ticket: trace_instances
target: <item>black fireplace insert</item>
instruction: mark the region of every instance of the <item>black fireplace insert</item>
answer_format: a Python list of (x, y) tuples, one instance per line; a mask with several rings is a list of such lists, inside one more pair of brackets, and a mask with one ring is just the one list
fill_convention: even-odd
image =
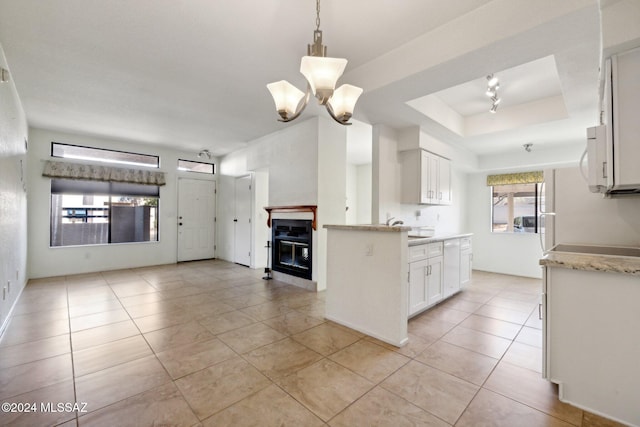
[(311, 280), (312, 278), (312, 233), (311, 220), (272, 219), (272, 270)]

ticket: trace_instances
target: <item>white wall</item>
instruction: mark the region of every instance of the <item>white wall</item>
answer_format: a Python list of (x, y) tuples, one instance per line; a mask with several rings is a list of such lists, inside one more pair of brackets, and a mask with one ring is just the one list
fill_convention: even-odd
[(401, 207), (399, 202), (401, 179), (398, 155), (398, 132), (393, 128), (383, 125), (375, 125), (373, 129), (372, 162), (372, 223), (384, 223), (388, 217), (393, 216), (400, 211)]
[[(177, 159), (196, 160), (196, 153), (180, 152), (175, 150), (141, 144), (31, 128), (30, 132), (29, 159), (29, 202), (28, 225), (29, 230), (28, 251), (30, 278), (73, 274), (172, 263), (177, 261), (177, 179), (179, 175), (177, 168)], [(159, 155), (161, 159), (161, 171), (165, 171), (167, 184), (160, 189), (159, 235), (160, 241), (154, 242), (50, 248), (49, 244), (50, 204), (50, 179), (42, 177), (43, 160), (49, 159), (52, 141), (155, 155)], [(195, 178), (193, 174), (181, 172), (180, 176)], [(217, 163), (217, 159), (212, 159), (212, 163)], [(198, 178), (205, 178), (198, 173)]]
[[(25, 143), (28, 133), (26, 118), (17, 92), (13, 80), (0, 84), (0, 287), (0, 336), (4, 330), (7, 317), (26, 283), (28, 277), (27, 263), (27, 160)], [(1, 45), (0, 47), (0, 67), (9, 69)]]
[(261, 169), (253, 172), (253, 183), (252, 187), (254, 196), (253, 203), (252, 236), (254, 236), (252, 244), (252, 261), (251, 268), (263, 268), (267, 266), (267, 250), (265, 247), (268, 241), (271, 241), (271, 229), (267, 227), (267, 213), (264, 209), (264, 206), (268, 206), (269, 200), (269, 175), (267, 169)]
[(491, 227), (492, 221), (491, 216), (492, 196), (490, 187), (486, 185), (487, 173), (475, 173), (467, 175), (467, 230), (473, 233), (473, 269), (536, 278), (542, 277), (542, 270), (538, 263), (542, 255), (542, 251), (539, 234), (521, 233), (491, 233)]
[(326, 118), (318, 118), (318, 145), (317, 149), (318, 155), (317, 162), (318, 178), (318, 216), (316, 237), (317, 241), (318, 261), (314, 269), (318, 273), (316, 277), (318, 290), (326, 290), (327, 282), (326, 264), (327, 260), (327, 230), (322, 227), (326, 224), (345, 224), (346, 218), (346, 189), (347, 185), (346, 178), (347, 162), (347, 129)]
[(348, 209), (346, 212), (346, 224), (358, 224), (358, 166), (354, 164), (347, 164), (346, 173), (346, 205)]
[(318, 118), (313, 118), (291, 125), (287, 125), (280, 131), (265, 136), (250, 142), (248, 147), (233, 152), (221, 158), (220, 172), (224, 175), (238, 176), (261, 169), (268, 170), (269, 204), (273, 206), (301, 204), (316, 204), (318, 197), (318, 167), (317, 163), (318, 147)]
[(352, 164), (347, 164), (347, 180), (346, 193), (347, 205), (349, 208), (346, 212), (346, 224), (371, 224), (371, 203), (372, 181), (372, 165), (369, 163), (360, 165)]
[(357, 210), (356, 224), (370, 224), (372, 220), (372, 163), (367, 164), (359, 165), (357, 167), (357, 198), (356, 202)]

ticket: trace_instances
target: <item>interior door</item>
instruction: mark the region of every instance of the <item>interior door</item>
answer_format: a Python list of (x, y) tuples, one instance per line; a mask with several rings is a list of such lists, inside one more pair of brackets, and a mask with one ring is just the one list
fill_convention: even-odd
[(188, 261), (214, 258), (215, 233), (214, 229), (215, 219), (215, 181), (178, 178), (178, 261)]
[(251, 266), (251, 180), (251, 175), (240, 177), (235, 180), (235, 198), (234, 237), (235, 243), (234, 248), (234, 262), (242, 265)]

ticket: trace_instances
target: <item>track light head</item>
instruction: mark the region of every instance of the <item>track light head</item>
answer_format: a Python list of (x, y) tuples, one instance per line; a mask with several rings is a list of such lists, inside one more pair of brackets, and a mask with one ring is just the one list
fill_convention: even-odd
[(487, 76), (488, 83), (488, 87), (490, 88), (497, 89), (499, 85), (499, 81), (497, 77), (496, 77), (492, 74), (491, 74)]

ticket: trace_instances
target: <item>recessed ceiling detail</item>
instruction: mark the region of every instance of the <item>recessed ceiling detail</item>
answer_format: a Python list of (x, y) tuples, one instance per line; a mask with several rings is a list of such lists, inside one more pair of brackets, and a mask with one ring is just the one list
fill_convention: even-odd
[(546, 57), (511, 68), (494, 73), (493, 75), (501, 80), (500, 95), (500, 114), (491, 114), (487, 106), (487, 77), (483, 76), (468, 82), (408, 101), (408, 105), (461, 137), (481, 135), (564, 119), (569, 116), (562, 93), (560, 80), (554, 57), (551, 55)]

